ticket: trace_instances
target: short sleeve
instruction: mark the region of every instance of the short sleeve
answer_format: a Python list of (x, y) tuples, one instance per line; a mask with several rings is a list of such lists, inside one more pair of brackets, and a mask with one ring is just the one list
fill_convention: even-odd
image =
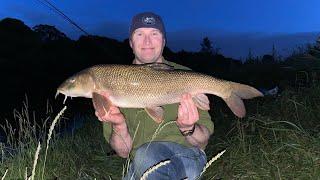
[(199, 109), (199, 121), (197, 123), (202, 125), (208, 128), (208, 129), (211, 135), (212, 133), (213, 135), (214, 129), (214, 124), (208, 111), (202, 110)]
[(111, 123), (106, 122), (102, 122), (103, 128), (103, 135), (107, 142), (109, 143), (112, 131)]

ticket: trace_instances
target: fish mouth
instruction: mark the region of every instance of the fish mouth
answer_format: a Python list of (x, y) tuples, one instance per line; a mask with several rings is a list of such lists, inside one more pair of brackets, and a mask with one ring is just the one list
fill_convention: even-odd
[(69, 95), (65, 92), (61, 90), (57, 90), (57, 91), (55, 95), (55, 100), (59, 94), (61, 94), (65, 96), (63, 103), (64, 105), (66, 101), (69, 96), (72, 100), (72, 96), (73, 98), (74, 96)]

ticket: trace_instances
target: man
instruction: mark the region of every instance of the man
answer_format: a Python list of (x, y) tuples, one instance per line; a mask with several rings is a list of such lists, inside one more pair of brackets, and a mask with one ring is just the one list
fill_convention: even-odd
[[(167, 105), (163, 106), (164, 110), (164, 121), (160, 125), (153, 121), (143, 109), (127, 108), (120, 109), (116, 107), (111, 107), (109, 112), (102, 117), (96, 112), (98, 119), (103, 122), (104, 136), (118, 155), (124, 158), (130, 157), (132, 161), (125, 179), (138, 179), (151, 167), (166, 160), (170, 160), (170, 162), (151, 173), (147, 179), (183, 179), (187, 177), (189, 179), (195, 179), (200, 173), (206, 163), (206, 156), (203, 150), (206, 146), (209, 138), (213, 131), (213, 124), (207, 111), (198, 110), (194, 103), (190, 94), (185, 94), (181, 99), (180, 105), (176, 104)], [(166, 40), (166, 32), (160, 16), (150, 12), (146, 12), (134, 15), (130, 29), (130, 38), (129, 42), (135, 56), (132, 64), (159, 63), (165, 63), (180, 69), (187, 69), (186, 67), (166, 61), (162, 55)]]

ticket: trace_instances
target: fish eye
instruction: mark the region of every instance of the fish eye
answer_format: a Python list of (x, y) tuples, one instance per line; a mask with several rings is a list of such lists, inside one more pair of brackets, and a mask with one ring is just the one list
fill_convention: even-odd
[(75, 81), (75, 78), (71, 78), (70, 81), (72, 83), (76, 82)]

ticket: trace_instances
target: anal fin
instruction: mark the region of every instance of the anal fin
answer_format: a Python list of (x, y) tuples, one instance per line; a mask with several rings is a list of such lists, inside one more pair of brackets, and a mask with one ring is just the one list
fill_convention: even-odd
[(224, 99), (224, 100), (228, 106), (231, 110), (237, 117), (242, 118), (245, 116), (246, 112), (246, 110), (243, 102), (242, 99), (238, 96), (234, 94), (233, 94), (229, 97)]

